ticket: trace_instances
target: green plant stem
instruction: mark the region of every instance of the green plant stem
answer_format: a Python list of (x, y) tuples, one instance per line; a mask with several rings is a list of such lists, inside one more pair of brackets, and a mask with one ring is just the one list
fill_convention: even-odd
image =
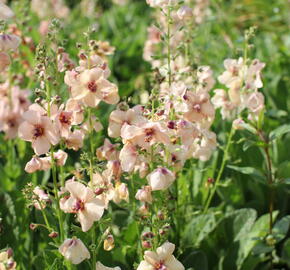
[(53, 154), (53, 148), (51, 148), (51, 153), (50, 151), (51, 157), (51, 163), (53, 182), (54, 190), (56, 201), (57, 216), (58, 218), (59, 223), (60, 237), (61, 241), (65, 240), (64, 239), (64, 230), (63, 225), (62, 214), (59, 203), (58, 187), (56, 170), (56, 166)]
[(168, 7), (167, 22), (167, 56), (168, 74), (168, 80), (169, 86), (171, 86), (172, 80), (171, 62), (171, 48), (170, 44), (171, 32), (171, 7)]
[(213, 198), (215, 194), (217, 188), (219, 184), (221, 178), (224, 171), (225, 166), (228, 159), (228, 155), (230, 146), (231, 144), (232, 138), (235, 132), (235, 130), (232, 126), (231, 128), (227, 143), (224, 153), (222, 161), (221, 166), (216, 179), (215, 180), (214, 185), (210, 193), (205, 205), (203, 213), (206, 214)]
[[(94, 154), (93, 135), (92, 137), (93, 132), (92, 113), (91, 108), (88, 108), (88, 112), (89, 130), (89, 137), (90, 149), (89, 168), (89, 176), (91, 183), (93, 180), (93, 162)], [(96, 228), (95, 223), (92, 228), (92, 230), (91, 234), (93, 247), (92, 254), (92, 269), (95, 270), (96, 264), (96, 257), (97, 253), (96, 242)]]
[[(263, 147), (264, 155), (265, 153), (265, 158), (267, 165), (267, 176), (269, 191), (269, 235), (271, 235), (273, 230), (273, 218), (274, 202), (275, 196), (273, 187), (274, 181), (273, 177), (272, 164), (269, 147), (269, 141), (267, 137), (265, 137), (262, 131), (257, 129), (257, 133), (260, 139), (265, 143), (265, 147)], [(271, 252), (270, 257), (270, 269), (273, 269), (273, 257)]]

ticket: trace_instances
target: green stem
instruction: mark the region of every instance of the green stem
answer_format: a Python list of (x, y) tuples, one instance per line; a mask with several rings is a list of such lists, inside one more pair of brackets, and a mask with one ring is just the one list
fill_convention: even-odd
[(63, 225), (62, 214), (59, 203), (58, 187), (57, 178), (56, 166), (53, 154), (53, 148), (51, 148), (51, 153), (50, 151), (51, 156), (52, 172), (53, 182), (55, 197), (56, 199), (57, 215), (59, 223), (60, 237), (61, 241), (65, 240), (64, 239), (64, 230)]
[(228, 159), (228, 155), (230, 146), (231, 144), (232, 138), (235, 132), (235, 130), (232, 126), (231, 128), (227, 143), (224, 153), (221, 166), (214, 184), (213, 188), (210, 193), (205, 206), (203, 213), (206, 214), (213, 198), (215, 194), (217, 188), (219, 184), (219, 182), (224, 171), (225, 166)]
[(168, 73), (168, 80), (169, 86), (171, 86), (172, 80), (171, 62), (171, 48), (170, 44), (171, 30), (171, 7), (168, 7), (167, 22), (167, 55)]

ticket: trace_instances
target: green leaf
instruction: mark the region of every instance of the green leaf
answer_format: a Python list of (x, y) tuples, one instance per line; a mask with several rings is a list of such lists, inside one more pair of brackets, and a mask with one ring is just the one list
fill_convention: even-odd
[[(240, 247), (238, 251), (237, 265), (237, 269), (241, 269), (243, 263), (249, 255), (251, 251), (254, 247), (256, 245), (259, 243), (259, 239), (264, 237), (268, 234), (269, 228), (269, 214), (266, 214), (262, 216), (254, 223), (249, 233), (245, 235), (245, 237), (241, 239), (240, 243)], [(275, 220), (278, 214), (278, 211), (274, 211), (273, 214), (273, 220)]]
[(279, 138), (285, 134), (290, 132), (290, 126), (289, 124), (287, 125), (283, 125), (277, 128), (271, 132), (270, 133), (269, 138), (270, 136), (270, 140), (278, 139)]
[(209, 235), (209, 233), (213, 231), (217, 224), (217, 221), (215, 216), (213, 213), (209, 213), (211, 214), (201, 215), (193, 218), (191, 222), (185, 227), (185, 231), (182, 238), (182, 241), (184, 245), (197, 246)]
[(252, 167), (241, 167), (230, 165), (227, 166), (227, 167), (236, 171), (240, 172), (240, 173), (253, 176), (255, 179), (262, 183), (265, 183), (265, 177), (261, 172), (256, 169)]
[(279, 242), (285, 238), (288, 232), (290, 224), (290, 215), (284, 217), (278, 221), (276, 223), (273, 228), (273, 234), (275, 238), (276, 242)]
[(193, 251), (182, 261), (183, 265), (187, 268), (185, 269), (191, 268), (195, 270), (207, 270), (208, 268), (208, 263), (207, 258), (204, 252), (200, 251)]

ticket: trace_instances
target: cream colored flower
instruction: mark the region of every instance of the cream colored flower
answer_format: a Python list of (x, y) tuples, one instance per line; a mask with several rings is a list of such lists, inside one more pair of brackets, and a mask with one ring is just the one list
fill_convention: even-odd
[[(63, 208), (64, 212), (73, 213), (77, 214), (78, 221), (81, 223), (82, 230), (85, 232), (89, 230), (92, 226), (94, 222), (99, 220), (102, 216), (104, 211), (105, 205), (103, 201), (96, 197), (94, 193), (91, 188), (87, 187), (81, 183), (74, 181), (67, 181), (65, 185), (65, 189), (70, 193), (70, 197), (65, 201), (65, 208)], [(64, 204), (64, 202), (62, 202), (62, 207)]]
[(174, 175), (171, 171), (164, 167), (159, 167), (149, 174), (147, 177), (148, 182), (152, 189), (152, 191), (160, 190), (164, 190), (168, 188), (175, 180), (175, 176)]
[(72, 239), (66, 239), (63, 243), (59, 248), (59, 252), (68, 260), (73, 264), (79, 264), (86, 259), (90, 259), (90, 255), (89, 251), (81, 240), (77, 238), (73, 237)]
[(138, 270), (183, 270), (185, 269), (183, 265), (172, 255), (175, 248), (175, 245), (169, 242), (165, 242), (163, 245), (157, 248), (156, 252), (152, 251), (145, 251), (144, 255), (144, 259), (140, 264), (137, 269)]
[(96, 270), (121, 270), (121, 268), (119, 267), (112, 267), (114, 268), (104, 266), (101, 262), (97, 262), (96, 266)]

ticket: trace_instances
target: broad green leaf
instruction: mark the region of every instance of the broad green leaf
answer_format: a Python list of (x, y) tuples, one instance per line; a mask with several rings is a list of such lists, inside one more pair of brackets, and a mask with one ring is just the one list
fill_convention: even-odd
[(279, 138), (285, 134), (290, 132), (290, 125), (288, 124), (289, 125), (284, 125), (280, 126), (271, 132), (270, 132), (269, 136), (270, 140), (278, 139)]
[(290, 217), (289, 215), (284, 217), (283, 218), (276, 222), (273, 228), (273, 234), (275, 238), (276, 242), (279, 242), (285, 238), (289, 229), (290, 221)]
[(207, 270), (208, 268), (208, 263), (207, 258), (205, 253), (201, 251), (193, 251), (187, 256), (186, 257), (182, 262), (186, 269), (191, 268), (195, 270)]
[(202, 215), (193, 218), (191, 222), (185, 227), (185, 231), (182, 238), (183, 245), (198, 246), (208, 235), (211, 231), (213, 231), (217, 224), (216, 216), (212, 213), (208, 213), (210, 214)]
[(250, 175), (260, 182), (265, 183), (265, 177), (261, 172), (256, 169), (252, 167), (241, 167), (230, 165), (227, 166), (227, 167), (234, 170), (239, 172), (243, 174)]

